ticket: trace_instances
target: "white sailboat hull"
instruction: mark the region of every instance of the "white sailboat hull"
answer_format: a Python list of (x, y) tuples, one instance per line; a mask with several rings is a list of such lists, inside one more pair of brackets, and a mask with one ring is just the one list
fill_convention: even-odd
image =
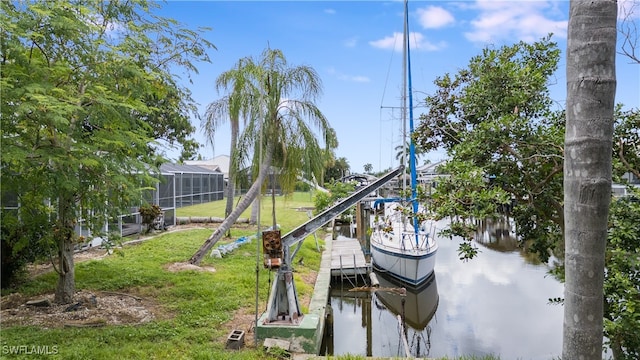
[(436, 254), (438, 247), (433, 237), (423, 229), (416, 232), (411, 225), (402, 222), (400, 211), (394, 212), (393, 206), (387, 214), (386, 220), (372, 226), (373, 230), (370, 243), (372, 262), (375, 268), (392, 276), (403, 282), (416, 286), (426, 281), (433, 272), (435, 265)]
[(402, 281), (414, 286), (418, 285), (425, 281), (433, 272), (435, 265), (435, 258), (436, 250), (428, 251), (403, 251), (379, 244), (375, 244), (372, 240), (371, 247), (371, 254), (374, 267)]

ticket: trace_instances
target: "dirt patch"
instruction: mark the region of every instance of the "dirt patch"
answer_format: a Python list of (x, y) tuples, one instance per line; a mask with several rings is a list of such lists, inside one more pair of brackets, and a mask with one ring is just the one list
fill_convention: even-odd
[(188, 271), (196, 271), (201, 272), (205, 271), (210, 272), (214, 272), (217, 270), (216, 269), (210, 266), (199, 266), (188, 263), (178, 262), (177, 263), (173, 263), (167, 266), (166, 269), (171, 272)]
[[(255, 321), (255, 308), (241, 308), (234, 313), (233, 319), (224, 324), (225, 334), (231, 334), (232, 331), (237, 330), (241, 330), (245, 332), (245, 346), (255, 348), (255, 329), (254, 325)], [(213, 340), (220, 340), (223, 344), (226, 343), (227, 336), (222, 338)], [(259, 304), (259, 311), (261, 311), (265, 308), (265, 304)]]
[[(235, 330), (241, 330), (245, 332), (245, 345), (248, 347), (255, 347), (255, 307), (247, 307), (236, 310), (232, 319), (224, 324), (225, 333), (228, 334)], [(304, 283), (311, 284), (315, 284), (317, 273), (316, 271), (311, 271), (305, 274), (296, 273), (294, 276), (301, 276)], [(311, 294), (299, 295), (300, 306), (304, 308), (308, 308), (311, 300)], [(266, 303), (259, 303), (258, 309), (259, 313), (258, 317), (260, 317), (263, 311), (265, 311)], [(226, 343), (226, 335), (224, 338), (220, 339), (222, 343)]]
[[(90, 260), (100, 260), (110, 255), (110, 254), (106, 249), (97, 247), (93, 247), (83, 251), (78, 252), (74, 254), (74, 263), (78, 263)], [(29, 278), (33, 278), (46, 273), (53, 271), (53, 266), (51, 262), (46, 262), (42, 263), (32, 263), (27, 265), (26, 268)]]
[(153, 300), (126, 293), (79, 291), (74, 297), (73, 302), (63, 305), (53, 304), (54, 294), (41, 295), (36, 297), (27, 298), (20, 294), (11, 294), (0, 299), (1, 307), (0, 315), (3, 327), (20, 325), (25, 326), (33, 325), (43, 328), (78, 327), (94, 327), (108, 325), (125, 325), (146, 323), (159, 318), (168, 317)]

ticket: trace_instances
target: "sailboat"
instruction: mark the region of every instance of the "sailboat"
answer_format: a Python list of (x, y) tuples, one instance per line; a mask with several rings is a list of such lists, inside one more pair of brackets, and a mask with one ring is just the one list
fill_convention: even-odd
[[(410, 142), (409, 151), (409, 164), (411, 179), (411, 193), (407, 198), (406, 183), (403, 175), (402, 180), (403, 191), (399, 198), (381, 199), (374, 201), (374, 208), (378, 212), (372, 217), (371, 226), (372, 231), (370, 239), (371, 257), (373, 265), (378, 271), (386, 273), (412, 286), (417, 286), (426, 281), (433, 272), (435, 265), (435, 256), (438, 248), (433, 231), (429, 224), (421, 214), (425, 214), (426, 210), (417, 200), (417, 182), (415, 146), (413, 141), (409, 135)], [(413, 109), (411, 89), (411, 75), (408, 18), (408, 4), (405, 0), (403, 42), (403, 64), (402, 115), (403, 133), (406, 137), (407, 109), (409, 114), (409, 133), (413, 134)], [(409, 103), (407, 108), (407, 99)]]

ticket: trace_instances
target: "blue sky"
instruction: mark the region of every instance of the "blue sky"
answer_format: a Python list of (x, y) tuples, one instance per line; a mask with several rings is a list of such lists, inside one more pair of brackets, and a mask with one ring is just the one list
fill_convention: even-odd
[[(400, 106), (401, 44), (395, 40), (402, 32), (403, 1), (168, 1), (155, 13), (175, 19), (190, 27), (211, 27), (205, 37), (218, 48), (210, 53), (212, 63), (198, 63), (199, 73), (188, 86), (203, 113), (206, 105), (224, 95), (216, 92), (214, 84), (219, 74), (230, 69), (240, 58), (248, 56), (258, 57), (267, 46), (282, 49), (290, 65), (309, 65), (317, 71), (323, 83), (323, 95), (316, 103), (337, 132), (339, 143), (335, 156), (347, 158), (353, 172), (363, 172), (364, 164), (371, 163), (375, 171), (397, 166), (394, 148), (402, 142), (398, 111), (390, 108)], [(558, 70), (550, 85), (552, 96), (559, 108), (564, 106), (566, 97), (565, 54), (569, 1), (507, 1), (469, 0), (465, 1), (413, 1), (409, 2), (415, 117), (426, 110), (420, 103), (424, 95), (435, 92), (434, 79), (447, 73), (453, 74), (467, 65), (472, 56), (479, 55), (484, 47), (510, 45), (520, 40), (535, 41), (551, 32), (563, 54)], [(617, 63), (617, 102), (623, 102), (627, 108), (640, 107), (640, 66), (619, 55)], [(204, 159), (229, 153), (230, 130), (227, 125), (220, 128), (212, 146), (206, 141), (198, 120), (193, 119), (197, 128), (196, 139), (207, 146), (199, 150)], [(433, 152), (422, 158), (437, 161), (446, 157), (443, 152)], [(629, 7), (631, 0), (619, 0), (620, 7)], [(176, 152), (169, 151), (168, 156), (176, 158)]]

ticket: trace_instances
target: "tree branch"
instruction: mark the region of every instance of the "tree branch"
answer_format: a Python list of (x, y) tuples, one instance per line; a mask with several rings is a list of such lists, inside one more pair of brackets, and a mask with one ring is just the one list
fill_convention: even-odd
[(622, 139), (620, 139), (619, 142), (619, 150), (618, 154), (620, 159), (627, 169), (632, 173), (638, 178), (640, 178), (640, 170), (636, 169), (635, 169), (629, 164), (624, 155), (624, 143)]

